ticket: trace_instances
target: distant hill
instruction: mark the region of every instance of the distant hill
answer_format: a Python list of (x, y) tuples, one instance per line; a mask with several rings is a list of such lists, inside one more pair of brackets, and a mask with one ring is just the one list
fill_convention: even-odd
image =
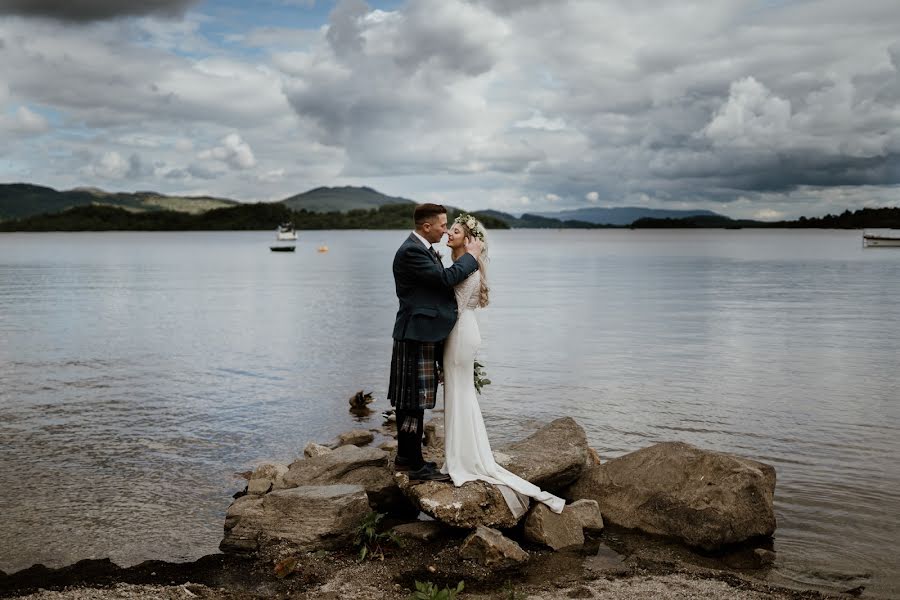
[(581, 229), (590, 228), (606, 227), (608, 225), (601, 225), (585, 221), (573, 220), (562, 220), (555, 218), (533, 214), (525, 213), (520, 218), (504, 212), (493, 210), (486, 210), (475, 213), (480, 216), (488, 216), (502, 221), (513, 228), (551, 228), (555, 229), (572, 228), (577, 228)]
[(389, 204), (415, 204), (414, 200), (398, 197), (388, 196), (368, 187), (361, 187), (345, 186), (343, 187), (319, 187), (290, 197), (279, 202), (296, 211), (303, 210), (311, 212), (344, 212), (357, 209), (370, 209)]
[(136, 212), (167, 210), (195, 214), (218, 208), (236, 205), (235, 201), (221, 198), (169, 196), (151, 191), (144, 191), (133, 193), (111, 193), (95, 188), (78, 188), (66, 191), (60, 191), (47, 187), (21, 183), (0, 184), (0, 220), (19, 219), (41, 214), (57, 213), (69, 208), (92, 205), (117, 207)]
[(721, 216), (712, 217), (706, 216), (696, 216), (676, 219), (668, 218), (646, 218), (635, 221), (631, 226), (636, 228), (788, 228), (844, 229), (889, 228), (900, 228), (900, 207), (887, 207), (883, 208), (865, 208), (854, 211), (846, 210), (838, 215), (828, 214), (822, 217), (807, 218), (803, 216), (796, 220), (769, 222), (742, 219), (736, 220)]
[(682, 218), (694, 216), (722, 216), (708, 210), (683, 210), (653, 209), (638, 207), (623, 207), (611, 208), (591, 207), (555, 212), (542, 212), (537, 215), (562, 220), (574, 220), (597, 224), (617, 225), (621, 226), (628, 225), (641, 218), (656, 218), (660, 219), (669, 218)]

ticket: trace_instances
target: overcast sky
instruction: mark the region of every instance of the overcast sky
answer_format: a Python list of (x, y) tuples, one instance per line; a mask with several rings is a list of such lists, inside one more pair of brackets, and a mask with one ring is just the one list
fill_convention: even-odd
[(88, 185), (115, 191), (155, 190), (166, 193), (209, 194), (247, 201), (276, 200), (321, 185), (368, 185), (386, 193), (476, 209), (493, 208), (517, 213), (594, 206), (637, 206), (710, 209), (735, 217), (773, 218), (820, 215), (851, 207), (900, 205), (900, 4), (899, 0), (819, 1), (761, 0), (612, 0), (583, 2), (552, 0), (427, 0), (368, 2), (361, 0), (0, 0), (0, 182), (26, 181), (64, 189)]

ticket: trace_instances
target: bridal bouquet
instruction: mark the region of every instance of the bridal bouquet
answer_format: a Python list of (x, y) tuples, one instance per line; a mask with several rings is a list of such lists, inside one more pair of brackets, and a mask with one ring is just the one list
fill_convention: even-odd
[(474, 383), (477, 394), (481, 394), (483, 386), (491, 384), (491, 382), (488, 378), (483, 364), (476, 360), (474, 363)]

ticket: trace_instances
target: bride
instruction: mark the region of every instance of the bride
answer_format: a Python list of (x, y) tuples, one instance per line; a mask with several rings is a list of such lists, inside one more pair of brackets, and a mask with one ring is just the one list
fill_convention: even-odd
[(440, 472), (449, 475), (457, 487), (469, 481), (478, 480), (497, 485), (514, 515), (519, 517), (527, 509), (529, 497), (545, 504), (556, 513), (562, 512), (566, 501), (541, 489), (498, 465), (493, 456), (476, 393), (473, 375), (475, 353), (482, 342), (474, 309), (487, 307), (489, 292), (485, 275), (485, 263), (488, 249), (483, 225), (470, 215), (463, 213), (458, 216), (448, 234), (448, 244), (454, 262), (465, 253), (466, 238), (478, 238), (484, 245), (477, 270), (455, 287), (458, 310), (458, 320), (445, 342), (443, 358), (445, 402), (445, 438), (446, 460)]

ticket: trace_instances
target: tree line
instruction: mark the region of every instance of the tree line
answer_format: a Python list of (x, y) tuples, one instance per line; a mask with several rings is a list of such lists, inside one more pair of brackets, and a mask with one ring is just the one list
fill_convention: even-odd
[[(407, 204), (389, 204), (373, 209), (357, 209), (344, 212), (317, 213), (304, 210), (294, 211), (280, 203), (256, 203), (213, 209), (199, 214), (195, 214), (166, 210), (139, 212), (103, 205), (79, 206), (58, 213), (44, 214), (0, 223), (0, 231), (161, 231), (274, 230), (280, 223), (291, 222), (299, 230), (349, 229), (411, 229), (413, 205)], [(509, 229), (509, 225), (496, 217), (474, 213), (488, 229)], [(453, 208), (447, 216), (451, 221), (459, 211)]]

